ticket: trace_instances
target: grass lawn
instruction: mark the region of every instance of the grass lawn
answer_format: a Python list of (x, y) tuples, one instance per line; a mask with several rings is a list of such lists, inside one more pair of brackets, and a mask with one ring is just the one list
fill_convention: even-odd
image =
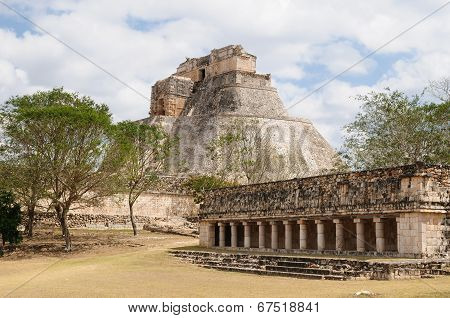
[[(33, 240), (24, 242), (24, 250), (0, 258), (0, 297), (352, 297), (356, 291), (368, 290), (380, 297), (450, 297), (450, 276), (428, 279), (385, 281), (326, 281), (308, 280), (217, 271), (182, 262), (166, 253), (169, 248), (196, 245), (197, 239), (182, 236), (152, 233), (142, 230), (137, 238), (133, 238), (130, 231), (115, 231), (73, 230), (76, 251), (68, 255), (61, 251), (62, 241), (55, 239), (56, 233), (49, 240), (43, 235)], [(86, 239), (97, 243), (89, 245)], [(104, 240), (109, 240), (110, 244), (104, 244)], [(46, 248), (41, 247), (45, 243)]]

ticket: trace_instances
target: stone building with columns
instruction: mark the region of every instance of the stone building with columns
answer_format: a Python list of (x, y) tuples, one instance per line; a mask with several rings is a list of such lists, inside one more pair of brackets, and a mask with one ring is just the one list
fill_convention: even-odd
[(226, 248), (233, 250), (247, 250), (336, 254), (368, 254), (419, 258), (428, 257), (448, 257), (450, 227), (449, 208), (449, 166), (418, 164), (366, 171), (335, 174), (218, 189), (207, 192), (200, 210), (200, 246)]

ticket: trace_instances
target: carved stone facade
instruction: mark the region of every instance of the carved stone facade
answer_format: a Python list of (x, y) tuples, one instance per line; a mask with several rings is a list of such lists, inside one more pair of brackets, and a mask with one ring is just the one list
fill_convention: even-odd
[(230, 45), (219, 49), (213, 49), (209, 55), (197, 58), (189, 58), (177, 68), (176, 75), (189, 78), (193, 81), (196, 82), (211, 78), (231, 71), (239, 71), (243, 72), (256, 73), (256, 56), (250, 54), (244, 51), (241, 45)]
[(187, 97), (189, 97), (192, 91), (193, 83), (190, 79), (184, 77), (174, 76), (170, 76), (169, 78), (159, 81), (152, 87), (151, 102), (151, 115), (174, 116), (179, 116), (184, 109)]
[(408, 257), (448, 256), (449, 238), (449, 166), (431, 166), (418, 163), (413, 165), (367, 171), (328, 175), (213, 190), (206, 194), (204, 203), (200, 211), (200, 245), (211, 247), (250, 248), (263, 249), (282, 249), (294, 251), (312, 251), (339, 253), (352, 252), (393, 255)]

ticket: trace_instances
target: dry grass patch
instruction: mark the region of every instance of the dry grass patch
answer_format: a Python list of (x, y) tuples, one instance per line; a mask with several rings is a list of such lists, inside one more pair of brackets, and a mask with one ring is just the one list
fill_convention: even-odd
[[(138, 237), (131, 237), (131, 231), (74, 231), (74, 237), (82, 246), (89, 245), (90, 249), (80, 249), (70, 254), (58, 253), (50, 256), (44, 252), (27, 253), (25, 257), (9, 256), (0, 260), (0, 296), (5, 297), (354, 297), (355, 293), (362, 290), (367, 290), (379, 297), (450, 297), (450, 277), (397, 281), (320, 281), (255, 275), (220, 271), (202, 268), (179, 260), (169, 255), (167, 249), (196, 244), (197, 240), (183, 236), (153, 233), (142, 231)], [(91, 245), (87, 242), (80, 242), (81, 238), (88, 240), (90, 236), (95, 240), (111, 239), (114, 244)], [(58, 241), (58, 246), (62, 247), (62, 242)]]

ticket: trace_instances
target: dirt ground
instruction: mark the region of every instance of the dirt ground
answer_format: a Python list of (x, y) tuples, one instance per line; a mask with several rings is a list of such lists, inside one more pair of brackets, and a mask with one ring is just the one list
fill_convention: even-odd
[(70, 253), (63, 252), (63, 244), (60, 234), (57, 230), (40, 230), (32, 240), (26, 240), (15, 252), (7, 251), (4, 257), (0, 259), (0, 297), (353, 297), (356, 292), (363, 290), (370, 291), (378, 297), (450, 297), (450, 276), (428, 279), (385, 281), (321, 281), (265, 276), (219, 271), (201, 268), (195, 265), (184, 263), (168, 254), (167, 250), (174, 247), (191, 246), (197, 244), (197, 240), (190, 237), (141, 231), (137, 237), (133, 237), (130, 231), (108, 230), (73, 230), (74, 251)]

